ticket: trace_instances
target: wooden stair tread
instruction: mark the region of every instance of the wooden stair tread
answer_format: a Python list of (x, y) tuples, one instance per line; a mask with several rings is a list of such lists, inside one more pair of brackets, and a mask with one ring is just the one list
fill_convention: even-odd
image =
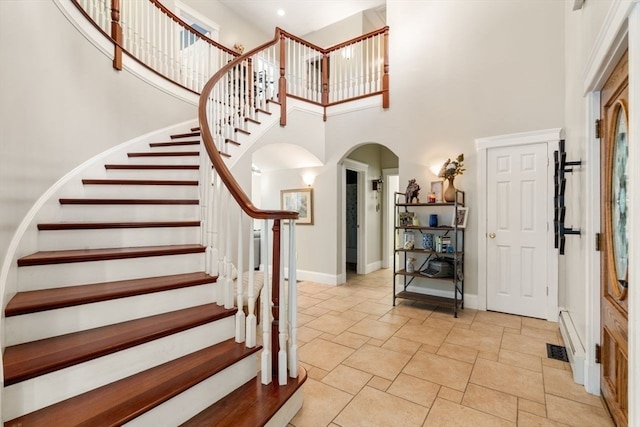
[(200, 165), (174, 165), (166, 164), (168, 165), (159, 164), (155, 165), (143, 164), (105, 164), (105, 169), (110, 170), (198, 170)]
[(252, 133), (244, 129), (240, 128), (235, 128), (234, 131), (237, 132), (242, 133), (248, 135), (249, 135)]
[(231, 156), (230, 154), (220, 151), (219, 150), (219, 154), (223, 157), (230, 158)]
[(233, 144), (240, 147), (241, 143), (234, 140), (230, 138), (226, 138), (225, 141), (225, 143), (229, 143)]
[(198, 186), (198, 180), (152, 180), (130, 179), (83, 179), (82, 183), (86, 185), (154, 185), (177, 186)]
[(184, 423), (181, 427), (246, 427), (263, 426), (287, 401), (302, 385), (306, 380), (306, 370), (300, 366), (298, 370), (298, 378), (289, 378), (286, 386), (277, 386), (277, 377), (268, 385), (261, 384), (260, 378), (256, 377)]
[(26, 266), (45, 265), (66, 263), (108, 260), (125, 259), (143, 257), (199, 253), (204, 252), (206, 248), (198, 244), (192, 244), (190, 245), (171, 245), (121, 248), (85, 249), (55, 251), (42, 251), (34, 253), (18, 259), (18, 266)]
[(85, 304), (175, 289), (211, 283), (215, 283), (217, 278), (201, 272), (136, 279), (72, 286), (24, 292), (19, 292), (10, 300), (5, 309), (5, 316), (8, 317)]
[(248, 117), (246, 117), (244, 118), (245, 122), (251, 122), (259, 125), (260, 123), (261, 125), (261, 122), (255, 119)]
[(172, 139), (176, 139), (190, 137), (200, 136), (200, 131), (192, 131), (194, 132), (189, 132), (187, 133), (170, 135), (171, 140)]
[(201, 144), (199, 140), (195, 140), (193, 141), (180, 141), (162, 142), (150, 143), (149, 146), (152, 147), (165, 147), (180, 146), (197, 145)]
[(263, 113), (268, 115), (272, 115), (272, 113), (270, 111), (259, 108), (256, 108), (255, 111), (258, 112)]
[(102, 229), (144, 228), (154, 228), (177, 227), (196, 227), (201, 225), (200, 221), (158, 221), (154, 222), (96, 222), (60, 223), (44, 223), (38, 224), (38, 230), (44, 231), (59, 230), (79, 230)]
[(199, 151), (175, 151), (173, 152), (131, 152), (127, 153), (127, 157), (180, 157), (199, 156)]
[(4, 426), (31, 426), (42, 427), (66, 425), (101, 426), (117, 426), (129, 421), (228, 367), (234, 363), (259, 351), (261, 347), (246, 348), (243, 343), (235, 343), (234, 339), (230, 339), (134, 375), (58, 403), (7, 422)]
[(60, 198), (59, 200), (60, 204), (87, 205), (199, 205), (199, 199), (120, 199), (86, 198)]
[(227, 309), (212, 303), (97, 328), (7, 347), (4, 353), (4, 384), (7, 386), (119, 351), (230, 316), (234, 315), (238, 309)]

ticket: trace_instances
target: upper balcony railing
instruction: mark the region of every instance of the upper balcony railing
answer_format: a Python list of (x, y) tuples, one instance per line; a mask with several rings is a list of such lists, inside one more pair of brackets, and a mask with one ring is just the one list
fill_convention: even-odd
[[(71, 0), (94, 25), (114, 42), (114, 68), (122, 69), (122, 53), (126, 54), (163, 77), (191, 91), (199, 94), (207, 80), (224, 65), (241, 55), (202, 34), (182, 20), (157, 0)], [(369, 96), (381, 95), (384, 109), (389, 106), (388, 87), (388, 26), (329, 48), (321, 48), (283, 30), (278, 30), (281, 38), (280, 48), (253, 80), (265, 90), (278, 91), (281, 102), (284, 95), (325, 107)], [(282, 77), (286, 83), (284, 91), (276, 85)]]

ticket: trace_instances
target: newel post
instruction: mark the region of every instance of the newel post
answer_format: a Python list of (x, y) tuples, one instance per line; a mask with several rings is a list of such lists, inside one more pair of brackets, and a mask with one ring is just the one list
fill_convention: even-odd
[(382, 86), (382, 96), (383, 108), (389, 108), (389, 28), (386, 26), (384, 34), (384, 64)]
[(120, 0), (112, 0), (111, 17), (112, 20), (111, 25), (111, 36), (114, 42), (114, 50), (113, 67), (118, 70), (122, 70), (122, 45), (123, 33), (122, 28), (120, 22)]
[(329, 70), (328, 66), (329, 62), (329, 58), (327, 53), (323, 53), (322, 60), (322, 103), (324, 112), (323, 116), (323, 120), (326, 121), (327, 117), (326, 111), (329, 100), (329, 95), (328, 90), (329, 86)]
[(286, 54), (285, 35), (282, 33), (280, 33), (280, 42), (279, 46), (280, 66), (279, 88), (279, 92), (280, 112), (281, 110), (280, 119), (280, 126), (286, 126), (286, 83), (285, 72)]
[(281, 241), (281, 219), (275, 219), (272, 230), (273, 234), (272, 278), (272, 303), (273, 301), (272, 314), (273, 318), (271, 328), (271, 343), (272, 365), (272, 376), (277, 378), (279, 369), (278, 362), (279, 344), (280, 304), (279, 306), (280, 298), (280, 275)]

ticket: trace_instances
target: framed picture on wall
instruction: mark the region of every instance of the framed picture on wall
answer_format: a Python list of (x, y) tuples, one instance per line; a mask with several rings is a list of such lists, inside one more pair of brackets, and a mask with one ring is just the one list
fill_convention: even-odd
[(430, 183), (430, 191), (435, 194), (435, 203), (439, 203), (443, 201), (443, 181), (435, 181)]
[(313, 225), (313, 192), (312, 188), (304, 188), (298, 189), (281, 190), (281, 210), (296, 211), (299, 213), (299, 217), (295, 224), (304, 225)]
[(464, 228), (466, 227), (468, 216), (468, 208), (466, 207), (458, 207), (457, 212), (454, 210), (455, 215), (454, 215), (451, 226), (453, 227)]

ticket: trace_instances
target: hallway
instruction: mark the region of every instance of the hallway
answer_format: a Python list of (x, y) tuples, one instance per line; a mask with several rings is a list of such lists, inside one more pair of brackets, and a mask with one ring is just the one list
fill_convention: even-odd
[(328, 426), (404, 426), (612, 426), (610, 418), (599, 397), (586, 393), (583, 387), (574, 383), (568, 363), (547, 358), (546, 343), (563, 344), (556, 323), (499, 313), (464, 309), (456, 320), (449, 310), (426, 306), (417, 306), (410, 301), (398, 300), (396, 308), (391, 305), (391, 270), (386, 269), (364, 276), (350, 275), (347, 284), (337, 287), (308, 282), (298, 283), (299, 315), (298, 341), (300, 361), (309, 373), (304, 388), (304, 405), (289, 425), (297, 427)]

